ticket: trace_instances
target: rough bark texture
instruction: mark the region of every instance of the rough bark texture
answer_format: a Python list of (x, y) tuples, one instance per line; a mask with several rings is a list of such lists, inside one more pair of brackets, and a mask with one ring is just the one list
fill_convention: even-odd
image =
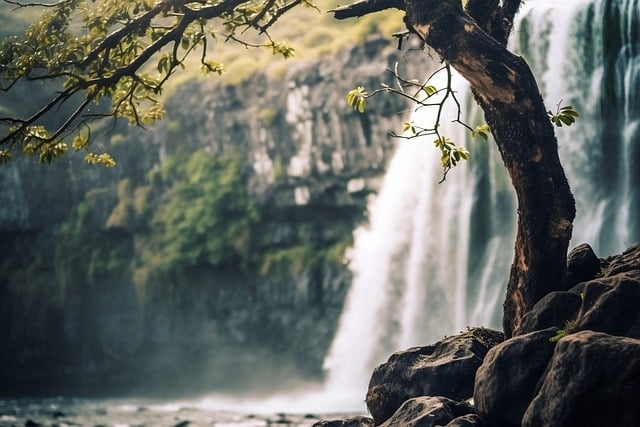
[[(514, 259), (511, 270), (504, 307), (503, 325), (506, 336), (511, 336), (525, 314), (548, 292), (563, 288), (566, 269), (565, 259), (575, 214), (575, 203), (558, 156), (557, 141), (534, 77), (525, 61), (505, 48), (506, 39), (505, 32), (510, 30), (509, 14), (505, 20), (507, 29), (496, 27), (502, 9), (494, 2), (489, 4), (491, 10), (484, 10), (477, 20), (487, 26), (483, 29), (463, 10), (460, 1), (422, 0), (408, 0), (406, 4), (406, 21), (408, 26), (420, 36), (464, 77), (468, 80), (485, 115), (515, 189), (518, 202), (518, 225)], [(498, 41), (486, 32), (495, 32)], [(510, 14), (514, 7), (511, 1), (510, 10), (503, 13)], [(469, 6), (473, 8), (476, 2), (470, 1)]]

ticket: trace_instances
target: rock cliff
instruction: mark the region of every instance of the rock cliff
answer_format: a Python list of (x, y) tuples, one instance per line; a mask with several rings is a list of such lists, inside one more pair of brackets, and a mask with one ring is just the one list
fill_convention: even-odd
[(353, 113), (343, 100), (348, 90), (358, 85), (377, 86), (381, 80), (393, 84), (386, 70), (398, 60), (410, 75), (422, 76), (425, 65), (424, 55), (397, 52), (392, 41), (376, 38), (335, 57), (311, 63), (294, 63), (283, 76), (255, 75), (241, 85), (229, 86), (198, 80), (181, 85), (167, 100), (165, 119), (147, 131), (114, 125), (95, 130), (98, 140), (117, 160), (118, 167), (107, 170), (85, 165), (77, 156), (46, 167), (21, 159), (0, 168), (0, 302), (1, 340), (7, 350), (0, 355), (0, 391), (34, 393), (75, 391), (97, 385), (102, 391), (140, 390), (156, 382), (176, 386), (158, 393), (238, 388), (263, 383), (271, 390), (286, 379), (321, 377), (321, 363), (332, 338), (350, 277), (344, 258), (354, 228), (365, 220), (367, 197), (377, 190), (395, 143), (387, 133), (400, 129), (406, 104), (398, 98), (384, 97), (371, 104), (368, 114)]

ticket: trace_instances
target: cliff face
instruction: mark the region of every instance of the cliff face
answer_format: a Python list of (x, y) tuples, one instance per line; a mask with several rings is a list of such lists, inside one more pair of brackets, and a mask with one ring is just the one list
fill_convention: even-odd
[(99, 140), (119, 163), (113, 171), (88, 166), (77, 156), (50, 166), (34, 165), (25, 158), (0, 168), (0, 322), (0, 339), (9, 350), (0, 355), (0, 387), (4, 393), (76, 390), (98, 384), (101, 391), (132, 390), (133, 385), (176, 384), (172, 392), (239, 388), (266, 382), (270, 389), (293, 379), (321, 377), (322, 361), (333, 335), (351, 277), (343, 258), (355, 226), (365, 220), (367, 197), (376, 191), (395, 143), (387, 134), (402, 127), (403, 100), (389, 96), (374, 100), (364, 116), (350, 110), (343, 98), (354, 86), (376, 87), (391, 76), (383, 73), (398, 60), (410, 76), (426, 66), (420, 54), (400, 58), (391, 42), (377, 38), (329, 60), (294, 65), (280, 78), (259, 74), (240, 86), (221, 86), (201, 81), (181, 85), (167, 102), (167, 117), (148, 131), (104, 126)]

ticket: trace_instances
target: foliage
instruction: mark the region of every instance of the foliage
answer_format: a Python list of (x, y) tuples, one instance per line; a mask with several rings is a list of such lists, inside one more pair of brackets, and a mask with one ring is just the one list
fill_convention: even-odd
[[(75, 0), (62, 0), (49, 5), (46, 13), (26, 30), (24, 38), (9, 37), (0, 44), (0, 89), (7, 91), (22, 82), (52, 82), (60, 86), (44, 106), (24, 117), (1, 117), (0, 145), (6, 145), (6, 149), (26, 155), (38, 155), (40, 162), (49, 163), (64, 154), (69, 146), (62, 140), (73, 135), (83, 140), (82, 149), (86, 149), (90, 138), (89, 122), (106, 117), (123, 118), (134, 124), (142, 126), (162, 118), (163, 112), (159, 97), (167, 80), (178, 70), (185, 67), (185, 61), (191, 55), (197, 53), (203, 73), (224, 73), (224, 64), (209, 58), (209, 46), (219, 40), (233, 41), (247, 47), (266, 47), (274, 54), (288, 58), (293, 56), (294, 50), (285, 43), (271, 39), (268, 29), (287, 11), (298, 5), (313, 6), (308, 0), (276, 0), (261, 2), (256, 0), (190, 1), (161, 0), (157, 2), (149, 0), (130, 2)], [(40, 123), (48, 116), (58, 114), (57, 109), (64, 104), (73, 106), (72, 111), (56, 126), (50, 128)], [(105, 155), (90, 152), (86, 157), (87, 162), (114, 166), (114, 161)], [(242, 35), (248, 30), (252, 30), (263, 38), (257, 43), (246, 41)], [(107, 112), (95, 114), (91, 107), (106, 101), (110, 104)]]
[(218, 156), (201, 151), (192, 154), (185, 163), (178, 163), (173, 177), (177, 180), (169, 191), (169, 201), (159, 210), (154, 219), (154, 225), (164, 231), (160, 246), (154, 250), (160, 262), (158, 266), (167, 269), (178, 269), (190, 267), (199, 264), (209, 264), (213, 266), (231, 262), (242, 262), (251, 251), (256, 226), (260, 220), (260, 213), (248, 194), (243, 167), (242, 158), (237, 154)]
[[(441, 134), (439, 129), (442, 116), (445, 112), (445, 106), (452, 101), (457, 110), (457, 117), (452, 121), (458, 123), (470, 131), (473, 137), (481, 137), (487, 141), (489, 129), (485, 123), (473, 129), (461, 120), (461, 108), (455, 93), (451, 85), (452, 77), (452, 72), (449, 65), (445, 65), (429, 75), (424, 82), (417, 79), (405, 79), (398, 72), (397, 62), (394, 71), (389, 70), (393, 75), (397, 83), (397, 89), (382, 83), (382, 88), (369, 93), (361, 86), (350, 91), (347, 96), (347, 103), (359, 113), (364, 113), (366, 109), (366, 99), (381, 93), (391, 93), (407, 98), (416, 105), (416, 110), (423, 108), (435, 109), (435, 118), (434, 123), (423, 126), (411, 121), (405, 122), (402, 135), (392, 133), (393, 136), (400, 138), (413, 138), (430, 135), (435, 135), (434, 145), (441, 152), (441, 164), (443, 171), (441, 182), (445, 180), (448, 172), (457, 165), (459, 161), (468, 159), (469, 153), (464, 147), (458, 146), (449, 138)], [(441, 78), (441, 74), (445, 75), (446, 83), (444, 88), (438, 89), (434, 80)]]
[(298, 276), (305, 271), (328, 266), (340, 266), (345, 264), (345, 252), (353, 243), (352, 235), (348, 234), (337, 240), (327, 241), (319, 237), (317, 231), (322, 229), (322, 224), (319, 218), (307, 218), (296, 223), (294, 234), (291, 239), (292, 244), (282, 247), (268, 245), (263, 247), (258, 258), (259, 262), (259, 272), (262, 277), (267, 277), (275, 281), (282, 281)]
[(550, 119), (554, 125), (558, 127), (562, 127), (563, 125), (570, 126), (575, 123), (576, 119), (580, 116), (578, 112), (574, 109), (572, 105), (568, 105), (560, 107), (559, 103), (554, 114), (550, 109), (547, 113)]
[[(169, 86), (201, 73), (220, 75), (230, 68), (228, 63), (247, 57), (246, 48), (264, 50), (267, 55), (253, 52), (251, 64), (234, 69), (230, 79), (247, 78), (252, 71), (266, 68), (271, 55), (292, 59), (296, 52), (292, 46), (271, 36), (275, 21), (285, 21), (281, 28), (273, 31), (282, 40), (298, 39), (306, 51), (305, 58), (333, 52), (376, 29), (389, 32), (401, 27), (401, 20), (388, 21), (377, 17), (368, 17), (359, 25), (340, 28), (332, 18), (322, 13), (308, 0), (243, 0), (205, 1), (173, 0), (130, 2), (117, 2), (109, 0), (61, 0), (54, 3), (22, 3), (4, 0), (16, 10), (11, 13), (34, 22), (26, 31), (24, 37), (10, 36), (0, 43), (0, 90), (5, 92), (36, 83), (47, 83), (45, 91), (51, 96), (28, 112), (10, 111), (0, 121), (0, 163), (35, 154), (41, 163), (49, 163), (70, 151), (67, 141), (79, 136), (86, 143), (74, 150), (86, 150), (85, 161), (112, 167), (116, 162), (106, 153), (95, 153), (89, 150), (91, 139), (91, 122), (109, 117), (123, 118), (133, 124), (143, 126), (162, 118), (162, 92)], [(312, 21), (328, 34), (323, 43), (303, 42)], [(15, 34), (23, 24), (19, 23), (6, 28), (6, 34)], [(45, 13), (37, 20), (34, 13), (44, 9)], [(323, 7), (333, 3), (329, 0), (319, 0)], [(8, 13), (6, 4), (0, 13)], [(217, 58), (209, 58), (213, 50)]]
[(366, 92), (363, 86), (360, 86), (348, 92), (347, 97), (346, 97), (348, 105), (352, 107), (360, 113), (364, 113), (366, 106), (366, 98), (371, 95), (367, 92)]
[[(462, 126), (470, 132), (471, 138), (480, 138), (485, 141), (489, 141), (490, 129), (488, 124), (484, 123), (473, 128), (461, 120), (462, 109), (451, 86), (452, 78), (452, 72), (448, 63), (433, 73), (423, 82), (417, 79), (405, 79), (398, 73), (398, 62), (393, 70), (387, 70), (394, 75), (397, 82), (397, 89), (383, 83), (381, 88), (368, 93), (362, 85), (349, 91), (346, 98), (347, 104), (359, 113), (364, 113), (367, 105), (367, 99), (381, 93), (392, 93), (409, 99), (416, 105), (415, 110), (422, 108), (436, 108), (436, 117), (434, 123), (421, 126), (412, 121), (404, 122), (403, 135), (392, 133), (393, 136), (400, 138), (414, 138), (429, 135), (435, 135), (434, 145), (441, 152), (441, 164), (443, 171), (441, 182), (446, 180), (447, 173), (461, 161), (469, 159), (469, 153), (466, 148), (459, 146), (449, 138), (440, 134), (439, 128), (445, 106), (451, 100), (456, 107), (456, 117), (452, 121)], [(548, 110), (547, 114), (552, 123), (558, 127), (564, 125), (569, 126), (574, 123), (579, 116), (578, 112), (570, 105), (560, 107), (559, 103), (555, 113)], [(437, 85), (432, 82), (438, 74), (446, 72), (446, 82), (445, 87), (438, 89)]]
[(575, 332), (577, 327), (577, 320), (566, 321), (564, 328), (557, 331), (556, 335), (555, 335), (549, 339), (550, 342), (555, 343), (566, 336), (571, 334)]

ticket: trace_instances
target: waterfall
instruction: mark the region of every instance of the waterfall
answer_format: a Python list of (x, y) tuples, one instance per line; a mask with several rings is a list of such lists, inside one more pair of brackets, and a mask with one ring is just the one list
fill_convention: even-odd
[[(470, 326), (500, 327), (501, 306), (513, 252), (516, 207), (510, 183), (494, 144), (466, 139), (460, 126), (443, 124), (442, 133), (468, 148), (471, 154), (470, 164), (455, 167), (444, 184), (437, 184), (440, 177), (439, 156), (430, 139), (400, 141), (379, 194), (369, 207), (370, 224), (356, 231), (351, 265), (354, 277), (337, 333), (325, 363), (328, 373), (328, 390), (357, 390), (361, 402), (372, 368), (395, 351), (414, 345), (427, 344)], [(573, 243), (589, 242), (601, 257), (621, 250), (640, 238), (640, 228), (636, 218), (640, 208), (639, 190), (632, 184), (640, 178), (638, 147), (640, 136), (640, 103), (634, 98), (640, 86), (640, 9), (637, 1), (539, 0), (525, 3), (517, 18), (511, 48), (526, 58), (536, 75), (548, 109), (555, 110), (557, 103), (571, 104), (583, 115), (573, 127), (557, 129), (561, 158), (576, 198), (578, 213), (575, 223)], [(483, 122), (481, 114), (463, 88), (459, 88), (467, 123), (475, 125)], [(429, 120), (420, 109), (413, 120)]]

